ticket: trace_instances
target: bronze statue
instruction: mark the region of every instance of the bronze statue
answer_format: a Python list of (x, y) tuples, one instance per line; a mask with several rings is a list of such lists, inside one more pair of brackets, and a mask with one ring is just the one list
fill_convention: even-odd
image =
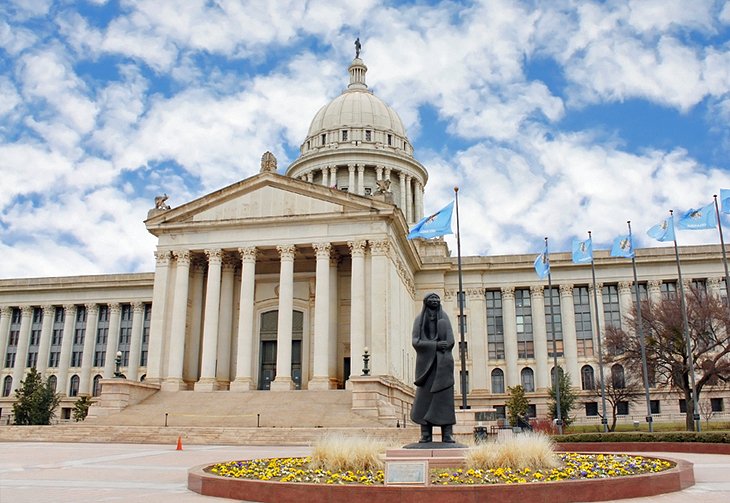
[(358, 37), (355, 42), (354, 44), (355, 46), (356, 54), (355, 59), (359, 58), (361, 50), (361, 44)]
[(455, 342), (452, 328), (448, 317), (442, 309), (439, 295), (431, 293), (424, 298), (422, 312), (415, 318), (412, 335), (412, 343), (416, 353), (416, 369), (415, 377), (416, 393), (410, 419), (421, 426), (421, 436), (419, 443), (432, 443), (432, 426), (441, 426), (442, 442), (454, 443), (453, 426), (456, 422), (454, 402), (454, 361), (452, 352)]

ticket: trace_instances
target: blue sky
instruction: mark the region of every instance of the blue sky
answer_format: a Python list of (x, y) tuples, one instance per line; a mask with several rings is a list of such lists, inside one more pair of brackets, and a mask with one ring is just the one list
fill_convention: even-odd
[[(462, 222), (462, 248), (465, 254), (536, 253), (547, 235), (553, 251), (569, 251), (571, 239), (593, 233), (595, 250), (605, 248), (631, 221), (639, 246), (667, 246), (646, 236), (645, 231), (668, 214), (707, 204), (720, 188), (730, 188), (730, 2), (695, 0), (535, 1), (277, 1), (7, 0), (0, 3), (0, 257), (0, 278), (152, 271), (155, 241), (142, 224), (156, 195), (166, 192), (173, 207), (256, 173), (262, 152), (272, 150), (282, 171), (295, 158), (315, 112), (344, 89), (355, 37), (361, 37), (369, 87), (401, 115), (419, 160), (430, 170), (425, 203), (427, 212), (444, 207), (459, 184)], [(719, 243), (717, 231), (678, 231), (679, 244)]]

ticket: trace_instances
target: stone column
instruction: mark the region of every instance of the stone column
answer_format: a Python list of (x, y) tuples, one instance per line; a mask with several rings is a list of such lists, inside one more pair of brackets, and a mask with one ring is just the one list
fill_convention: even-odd
[(55, 311), (54, 306), (49, 305), (42, 306), (43, 313), (41, 335), (38, 353), (38, 358), (36, 367), (38, 372), (41, 374), (45, 373), (48, 367), (49, 353), (50, 348)]
[(79, 395), (91, 395), (91, 372), (92, 368), (95, 344), (95, 340), (97, 336), (99, 307), (97, 303), (86, 304), (86, 324), (81, 368), (79, 390)]
[[(470, 348), (469, 352), (472, 360), (472, 370), (470, 374), (470, 381), (472, 390), (483, 389), (487, 391), (489, 370), (488, 365), (487, 329), (486, 316), (485, 293), (483, 288), (467, 288), (466, 292), (469, 300), (468, 337)], [(458, 318), (455, 328), (458, 331)]]
[(412, 176), (408, 175), (406, 178), (406, 201), (405, 208), (406, 218), (408, 223), (412, 223), (414, 221), (413, 214), (413, 205), (412, 182)]
[(105, 362), (103, 376), (106, 380), (114, 376), (115, 364), (115, 359), (118, 346), (120, 327), (121, 311), (121, 307), (119, 303), (109, 303), (110, 316), (105, 355)]
[(218, 249), (205, 250), (208, 261), (208, 272), (204, 318), (201, 372), (200, 378), (194, 385), (194, 391), (213, 391), (217, 389), (216, 376), (216, 364), (218, 337), (221, 279), (222, 250)]
[(536, 366), (535, 373), (535, 390), (537, 391), (543, 388), (548, 388), (551, 386), (550, 373), (550, 365), (548, 355), (548, 346), (546, 326), (544, 288), (542, 285), (534, 285), (530, 287), (531, 299), (531, 309), (533, 321), (533, 340)]
[(312, 243), (316, 256), (315, 304), (314, 309), (314, 333), (312, 338), (313, 346), (313, 376), (308, 385), (308, 389), (330, 389), (329, 362), (330, 358), (329, 351), (331, 346), (330, 341), (330, 281), (329, 277), (330, 271), (330, 256), (332, 247), (330, 243)]
[[(600, 324), (601, 333), (602, 339), (604, 338), (605, 328), (605, 319), (604, 312), (602, 295), (603, 285), (601, 282), (596, 284), (597, 291), (597, 295), (598, 313), (593, 313), (593, 320), (598, 320)], [(595, 310), (595, 306), (593, 294), (593, 286), (592, 283), (589, 287), (589, 293), (591, 301), (591, 307)], [(595, 322), (594, 324), (594, 334), (595, 332)], [(597, 345), (597, 339), (596, 342)]]
[(357, 179), (358, 177), (357, 186), (357, 193), (360, 195), (364, 195), (364, 174), (365, 166), (362, 164), (358, 164), (357, 167), (358, 174)]
[(330, 264), (330, 271), (329, 275), (330, 285), (329, 291), (330, 295), (330, 331), (328, 355), (329, 355), (328, 368), (328, 375), (331, 381), (330, 388), (337, 388), (338, 382), (337, 377), (337, 352), (339, 305), (338, 284), (338, 265), (341, 258), (335, 253), (331, 253)]
[(573, 298), (573, 284), (562, 284), (559, 286), (560, 294), (560, 305), (561, 313), (565, 362), (566, 370), (576, 383), (580, 376), (577, 357), (577, 338), (575, 324), (575, 310)]
[(70, 360), (71, 356), (72, 344), (75, 333), (75, 327), (77, 308), (74, 304), (64, 305), (64, 324), (58, 372), (57, 385), (57, 390), (65, 397), (68, 392), (68, 373)]
[(313, 173), (314, 172), (310, 171), (306, 173), (306, 179), (309, 183), (313, 183)]
[[(371, 375), (387, 375), (390, 358), (394, 355), (389, 355), (389, 346), (387, 324), (390, 313), (390, 307), (388, 303), (390, 289), (388, 272), (390, 243), (388, 239), (370, 241), (371, 257), (370, 278), (371, 292), (370, 305), (370, 330), (371, 334), (369, 351), (371, 355), (370, 363)], [(358, 361), (362, 365), (362, 358)], [(354, 368), (363, 368), (359, 366)]]
[(351, 375), (360, 375), (359, 367), (364, 350), (365, 344), (365, 251), (367, 244), (367, 240), (348, 241), (351, 253), (351, 306), (350, 329), (350, 351)]
[(294, 263), (294, 257), (296, 249), (294, 245), (280, 245), (276, 247), (280, 255), (280, 271), (279, 294), (277, 339), (277, 364), (275, 380), (271, 384), (271, 391), (291, 390), (295, 388), (291, 377), (292, 353), (292, 319), (294, 279), (293, 275)]
[(4, 364), (5, 355), (6, 355), (10, 323), (12, 315), (12, 308), (9, 306), (0, 306), (0, 363)]
[(11, 392), (11, 396), (14, 396), (13, 392), (18, 388), (20, 381), (24, 379), (29, 344), (30, 334), (33, 312), (33, 307), (28, 305), (23, 305), (21, 308), (21, 316), (22, 314), (19, 337), (16, 352), (15, 363), (13, 369), (13, 374)]
[(242, 267), (238, 331), (237, 338), (236, 376), (230, 387), (231, 391), (245, 391), (253, 389), (252, 361), (254, 337), (254, 313), (255, 291), (255, 271), (257, 251), (255, 247), (238, 248), (242, 262)]
[(376, 165), (376, 180), (378, 180), (379, 181), (383, 179), (383, 166), (378, 165), (377, 167)]
[(337, 167), (338, 166), (334, 165), (330, 167), (330, 175), (329, 186), (332, 188), (338, 188), (337, 177)]
[(661, 293), (661, 288), (662, 280), (649, 280), (648, 285), (647, 292), (648, 298), (652, 303), (656, 303), (660, 302), (662, 298)]
[(223, 259), (222, 270), (221, 293), (220, 303), (218, 340), (217, 355), (217, 366), (216, 377), (218, 382), (224, 386), (228, 386), (230, 379), (232, 342), (234, 285), (235, 263), (227, 256)]
[(136, 301), (131, 304), (133, 310), (132, 327), (131, 337), (130, 341), (129, 360), (126, 374), (128, 379), (136, 381), (139, 379), (139, 365), (140, 361), (143, 331), (145, 303)]
[(507, 386), (513, 386), (520, 383), (517, 365), (518, 354), (517, 347), (516, 314), (514, 291), (514, 287), (501, 287), (502, 297), (503, 319), (505, 358), (506, 371), (505, 376), (505, 392)]
[(164, 251), (155, 251), (156, 267), (154, 278), (152, 306), (150, 325), (150, 332), (148, 344), (147, 381), (152, 384), (160, 384), (162, 375), (162, 354), (167, 331), (165, 320), (168, 296), (168, 281), (170, 258), (170, 252)]
[(162, 389), (166, 391), (178, 391), (184, 389), (183, 376), (183, 362), (185, 351), (186, 328), (188, 304), (190, 268), (191, 257), (189, 250), (173, 251), (176, 262), (176, 270), (173, 295), (171, 328), (167, 370)]
[(183, 379), (187, 384), (196, 382), (200, 375), (200, 364), (203, 316), (204, 307), (205, 279), (205, 262), (196, 256), (191, 262), (191, 272), (189, 289), (191, 298), (189, 312), (189, 328), (186, 335), (185, 346), (186, 348), (184, 357), (183, 372)]
[(633, 282), (629, 281), (622, 281), (618, 283), (619, 300), (621, 319), (621, 325), (624, 330), (628, 330), (630, 326), (626, 325), (625, 316), (630, 313), (635, 300), (634, 297)]
[(407, 213), (406, 206), (407, 208), (406, 189), (406, 177), (405, 173), (401, 171), (399, 174), (400, 190), (400, 198), (399, 202), (397, 206), (400, 208), (403, 213), (404, 217), (408, 218), (407, 217)]
[(384, 178), (387, 180), (391, 180), (391, 168), (389, 167), (384, 167)]
[(354, 164), (348, 164), (348, 170), (349, 174), (348, 183), (348, 191), (354, 194), (357, 194), (357, 188), (355, 180), (355, 175), (356, 169)]
[[(708, 292), (713, 296), (717, 298), (722, 298), (722, 290), (724, 285), (722, 283), (723, 278), (719, 277), (708, 278)], [(3, 347), (0, 345), (0, 349)]]

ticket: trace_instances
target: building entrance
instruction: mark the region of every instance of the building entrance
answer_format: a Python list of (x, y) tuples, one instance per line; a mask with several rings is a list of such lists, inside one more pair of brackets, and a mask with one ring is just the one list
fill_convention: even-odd
[[(278, 318), (278, 310), (265, 312), (261, 314), (260, 334), (259, 371), (258, 390), (269, 390), (271, 383), (276, 377), (277, 340)], [(301, 389), (302, 383), (302, 348), (303, 326), (303, 312), (294, 310), (292, 321), (292, 353), (291, 374), (295, 389)]]

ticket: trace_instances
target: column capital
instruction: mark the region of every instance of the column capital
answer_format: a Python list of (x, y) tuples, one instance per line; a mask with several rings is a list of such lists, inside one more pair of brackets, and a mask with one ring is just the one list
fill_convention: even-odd
[(388, 239), (371, 241), (370, 242), (371, 251), (373, 255), (387, 255), (390, 249), (390, 242)]
[(134, 313), (140, 312), (138, 313), (143, 313), (145, 305), (144, 302), (139, 301), (135, 301), (131, 303), (131, 305)]
[(253, 247), (247, 247), (237, 248), (240, 255), (242, 262), (249, 263), (254, 263), (256, 260), (258, 251), (256, 247), (252, 246)]
[(661, 280), (649, 280), (648, 283), (648, 290), (651, 291), (656, 291), (656, 292), (660, 291), (662, 282)]
[(75, 315), (77, 311), (77, 305), (73, 304), (65, 304), (64, 306), (63, 304), (64, 312), (64, 316)]
[(572, 296), (573, 294), (573, 289), (574, 285), (572, 284), (560, 284), (559, 287), (560, 291), (560, 295), (565, 297)]
[(208, 249), (204, 251), (209, 263), (213, 264), (214, 263), (220, 264), (222, 261), (222, 249)]
[(619, 293), (622, 294), (631, 294), (631, 290), (633, 285), (633, 281), (620, 281), (618, 284)]
[(154, 251), (154, 255), (156, 262), (156, 266), (168, 266), (170, 262), (170, 251), (162, 251), (158, 250)]
[(354, 173), (356, 168), (356, 165), (351, 163), (347, 165), (348, 167), (349, 172)]
[(41, 306), (43, 313), (44, 318), (47, 316), (51, 316), (56, 313), (55, 312), (55, 306), (53, 305), (48, 304)]
[(317, 258), (330, 258), (332, 247), (331, 243), (327, 242), (320, 242), (318, 243), (313, 243), (312, 245), (314, 249)]
[(22, 305), (20, 306), (21, 312), (21, 316), (24, 317), (28, 317), (32, 316), (34, 307), (30, 305)]
[(381, 180), (382, 179), (383, 171), (383, 166), (379, 165), (377, 165), (376, 168), (376, 178), (377, 180)]
[(505, 299), (514, 299), (515, 288), (512, 286), (508, 286), (504, 287), (501, 287), (501, 291), (502, 295)]
[(465, 288), (465, 290), (466, 294), (469, 299), (483, 299), (485, 294), (484, 293), (484, 289), (482, 288)]
[(296, 245), (279, 245), (275, 247), (279, 253), (281, 259), (293, 260), (296, 250)]
[[(544, 285), (531, 285), (530, 287), (530, 291), (531, 297), (535, 297), (536, 298), (540, 297), (544, 297)], [(513, 291), (514, 293), (514, 288)]]
[(365, 165), (361, 163), (356, 165), (359, 173), (363, 173), (365, 168)]
[(235, 271), (239, 261), (229, 254), (225, 253), (222, 256), (222, 270), (226, 272), (231, 272)]
[(355, 256), (362, 257), (364, 256), (367, 245), (367, 240), (357, 240), (355, 241), (350, 241), (347, 243), (353, 257)]
[(10, 317), (12, 313), (12, 308), (9, 306), (0, 306), (0, 316), (5, 317)]
[[(597, 293), (599, 294), (602, 292), (603, 284), (602, 282), (599, 282), (595, 284), (595, 288), (597, 288)], [(594, 286), (591, 282), (591, 284), (589, 284), (589, 292), (592, 292), (594, 288)]]
[(109, 303), (108, 306), (111, 314), (112, 313), (120, 313), (121, 311), (121, 304), (117, 302), (112, 302), (114, 303)]
[(191, 254), (189, 250), (176, 250), (172, 252), (179, 266), (180, 265), (190, 265), (191, 258)]
[(392, 168), (390, 167), (385, 166), (384, 169), (385, 179), (390, 179), (391, 172)]
[(99, 305), (95, 303), (86, 303), (85, 306), (87, 313), (87, 319), (89, 314), (94, 314), (94, 315), (98, 314), (99, 309)]
[(407, 173), (406, 178), (407, 183), (410, 183), (412, 181), (413, 177), (413, 176), (408, 174)]
[(712, 277), (707, 279), (708, 287), (715, 288), (720, 288), (722, 283), (723, 278), (721, 277)]
[(405, 180), (406, 175), (405, 172), (401, 171), (399, 173), (399, 177), (402, 182), (406, 181)]

